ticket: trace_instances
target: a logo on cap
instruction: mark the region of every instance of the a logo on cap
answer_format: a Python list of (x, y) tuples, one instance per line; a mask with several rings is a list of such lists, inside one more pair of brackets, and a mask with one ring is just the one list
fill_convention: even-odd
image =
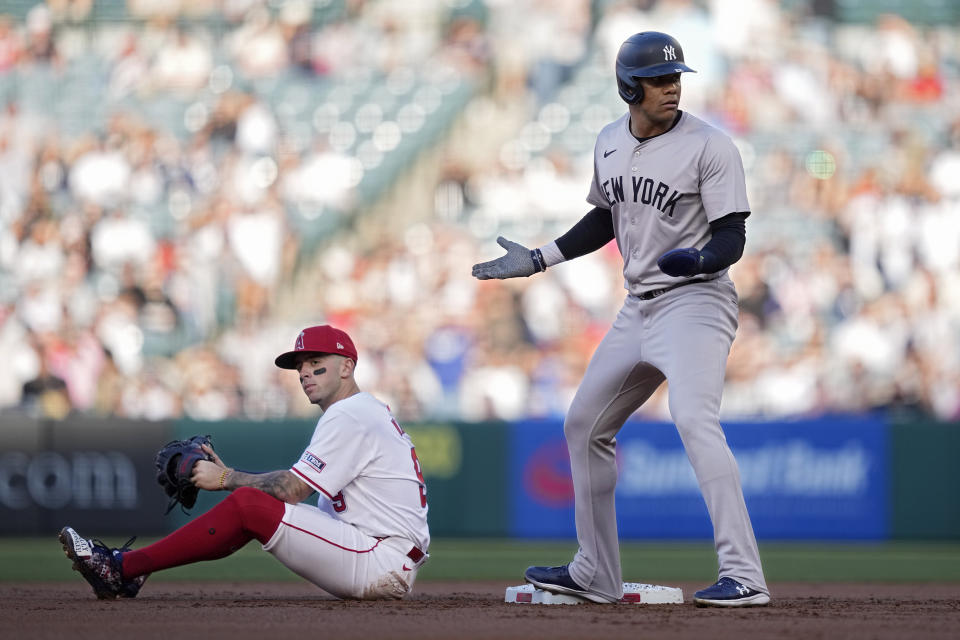
[(339, 342), (337, 342), (336, 345), (337, 349), (343, 350), (345, 347)]
[(304, 333), (305, 332), (301, 331), (296, 341), (295, 346), (295, 350), (304, 350)]
[(667, 61), (676, 59), (675, 48), (671, 45), (668, 45), (663, 48), (666, 62)]

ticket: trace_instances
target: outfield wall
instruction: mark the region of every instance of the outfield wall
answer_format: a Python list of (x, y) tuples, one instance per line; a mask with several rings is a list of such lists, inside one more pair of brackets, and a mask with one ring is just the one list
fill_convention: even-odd
[[(960, 539), (960, 478), (951, 465), (960, 455), (960, 425), (901, 419), (879, 414), (773, 422), (725, 423), (725, 432), (740, 466), (745, 495), (759, 540), (794, 540), (878, 541), (896, 539)], [(211, 435), (219, 454), (232, 466), (253, 471), (287, 468), (299, 456), (315, 425), (315, 420), (145, 423), (84, 418), (40, 422), (17, 416), (0, 417), (0, 535), (50, 535), (67, 523), (96, 535), (159, 535), (184, 523), (191, 517), (177, 510), (164, 516), (167, 500), (156, 483), (152, 455), (167, 441), (200, 433)], [(573, 491), (560, 421), (481, 424), (439, 423), (404, 425), (414, 440), (427, 482), (431, 529), (435, 537), (517, 537), (573, 539)], [(623, 539), (710, 539), (711, 527), (691, 469), (673, 425), (653, 422), (629, 422), (618, 436), (617, 526)], [(225, 494), (202, 492), (192, 516), (214, 506)]]

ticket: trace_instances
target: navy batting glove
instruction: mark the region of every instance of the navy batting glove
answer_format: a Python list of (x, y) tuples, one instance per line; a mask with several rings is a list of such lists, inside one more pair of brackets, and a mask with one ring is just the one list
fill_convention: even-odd
[(703, 256), (699, 250), (695, 248), (682, 248), (672, 250), (666, 253), (659, 258), (657, 264), (661, 271), (668, 275), (675, 277), (683, 276), (688, 277), (701, 273), (703, 265)]

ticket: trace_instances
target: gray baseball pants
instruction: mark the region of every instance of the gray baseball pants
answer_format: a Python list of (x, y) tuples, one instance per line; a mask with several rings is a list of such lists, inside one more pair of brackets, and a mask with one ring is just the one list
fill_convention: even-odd
[(733, 283), (726, 275), (713, 281), (685, 286), (648, 301), (629, 294), (614, 323), (595, 352), (565, 419), (564, 430), (570, 457), (575, 496), (575, 515), (579, 550), (569, 567), (570, 574), (580, 586), (616, 601), (622, 596), (622, 581), (614, 497), (617, 478), (614, 438), (630, 415), (645, 402), (666, 378), (669, 388), (669, 409), (694, 471), (713, 526), (720, 576), (733, 578), (754, 589), (767, 593), (756, 541), (744, 500), (738, 468), (720, 425), (719, 415), (727, 358), (737, 327), (738, 299)]

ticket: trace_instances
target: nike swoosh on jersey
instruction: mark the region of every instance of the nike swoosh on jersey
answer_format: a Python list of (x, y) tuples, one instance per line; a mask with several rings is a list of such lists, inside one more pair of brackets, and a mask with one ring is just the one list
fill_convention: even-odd
[(403, 568), (403, 570), (406, 571), (411, 571), (412, 569), (407, 567), (404, 563)]
[(616, 149), (612, 149), (614, 150), (609, 150), (604, 152), (603, 157), (605, 158), (612, 154), (612, 153), (616, 152)]

